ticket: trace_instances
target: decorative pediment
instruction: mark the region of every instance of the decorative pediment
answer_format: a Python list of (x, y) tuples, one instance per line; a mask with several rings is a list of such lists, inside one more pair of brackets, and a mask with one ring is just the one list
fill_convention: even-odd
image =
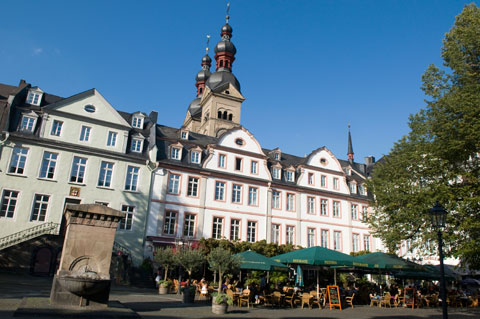
[(230, 148), (238, 149), (249, 152), (259, 154), (265, 156), (260, 145), (253, 135), (249, 131), (243, 127), (237, 127), (232, 129), (225, 131), (219, 138), (217, 145)]
[(96, 89), (92, 89), (70, 97), (49, 105), (44, 108), (44, 112), (55, 111), (71, 114), (85, 118), (89, 118), (123, 126), (128, 128), (132, 127), (112, 106)]
[(314, 151), (307, 157), (306, 164), (311, 166), (316, 167), (327, 169), (335, 171), (343, 172), (341, 165), (337, 158), (333, 154), (332, 152), (325, 147), (321, 147)]

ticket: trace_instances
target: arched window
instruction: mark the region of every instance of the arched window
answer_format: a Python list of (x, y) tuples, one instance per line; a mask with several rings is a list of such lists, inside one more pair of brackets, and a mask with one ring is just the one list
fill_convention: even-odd
[(200, 94), (202, 94), (203, 90), (203, 88), (200, 88), (199, 91)]
[(227, 111), (224, 111), (223, 114), (223, 119), (226, 120), (227, 118)]
[(221, 60), (220, 63), (220, 67), (223, 67), (223, 60)]
[(221, 119), (222, 117), (222, 112), (220, 111), (218, 111), (218, 119)]
[(233, 114), (229, 114), (228, 119), (230, 121), (234, 120), (233, 119)]
[(229, 68), (229, 62), (227, 59), (225, 62), (225, 67), (228, 68)]

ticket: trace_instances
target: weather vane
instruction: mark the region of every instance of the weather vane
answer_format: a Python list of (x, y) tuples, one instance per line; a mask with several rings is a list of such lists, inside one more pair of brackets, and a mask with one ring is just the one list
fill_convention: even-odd
[(206, 52), (207, 56), (208, 55), (209, 49), (209, 45), (210, 35), (208, 34), (206, 35), (207, 39)]
[(229, 21), (229, 14), (230, 6), (230, 2), (228, 2), (227, 5), (226, 14), (227, 12), (226, 17), (226, 22), (228, 25)]

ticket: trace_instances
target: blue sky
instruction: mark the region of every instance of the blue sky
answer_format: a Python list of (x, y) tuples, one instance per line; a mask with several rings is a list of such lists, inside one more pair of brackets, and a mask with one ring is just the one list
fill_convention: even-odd
[[(324, 145), (341, 159), (346, 159), (347, 145), (347, 124), (351, 124), (355, 161), (363, 162), (363, 156), (374, 155), (377, 159), (389, 152), (395, 142), (408, 132), (408, 116), (424, 107), (425, 97), (420, 89), (421, 76), (429, 64), (441, 65), (442, 39), (464, 6), (472, 1), (441, 0), (355, 1), (278, 1), (232, 0), (230, 18), (237, 53), (232, 70), (239, 80), (246, 100), (243, 104), (241, 122), (265, 148), (280, 147), (283, 152), (302, 156)], [(3, 0), (0, 30), (0, 82), (16, 86), (21, 78), (52, 94), (67, 97), (94, 87), (98, 89), (115, 108), (125, 111), (159, 111), (159, 124), (177, 127), (182, 125), (188, 105), (195, 97), (195, 75), (200, 69), (200, 61), (205, 52), (206, 34), (211, 34), (210, 50), (213, 59), (213, 48), (220, 38), (220, 28), (225, 22), (226, 1), (17, 1)]]

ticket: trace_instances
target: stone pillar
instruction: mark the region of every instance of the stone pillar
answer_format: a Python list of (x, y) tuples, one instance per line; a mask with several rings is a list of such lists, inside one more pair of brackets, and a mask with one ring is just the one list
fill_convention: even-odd
[(58, 273), (54, 276), (50, 299), (52, 305), (69, 306), (73, 307), (77, 306), (104, 307), (108, 306), (108, 302), (110, 287), (110, 265), (115, 234), (119, 221), (125, 217), (125, 213), (102, 205), (94, 204), (79, 204), (77, 205), (67, 205), (65, 209), (66, 225), (66, 233)]

